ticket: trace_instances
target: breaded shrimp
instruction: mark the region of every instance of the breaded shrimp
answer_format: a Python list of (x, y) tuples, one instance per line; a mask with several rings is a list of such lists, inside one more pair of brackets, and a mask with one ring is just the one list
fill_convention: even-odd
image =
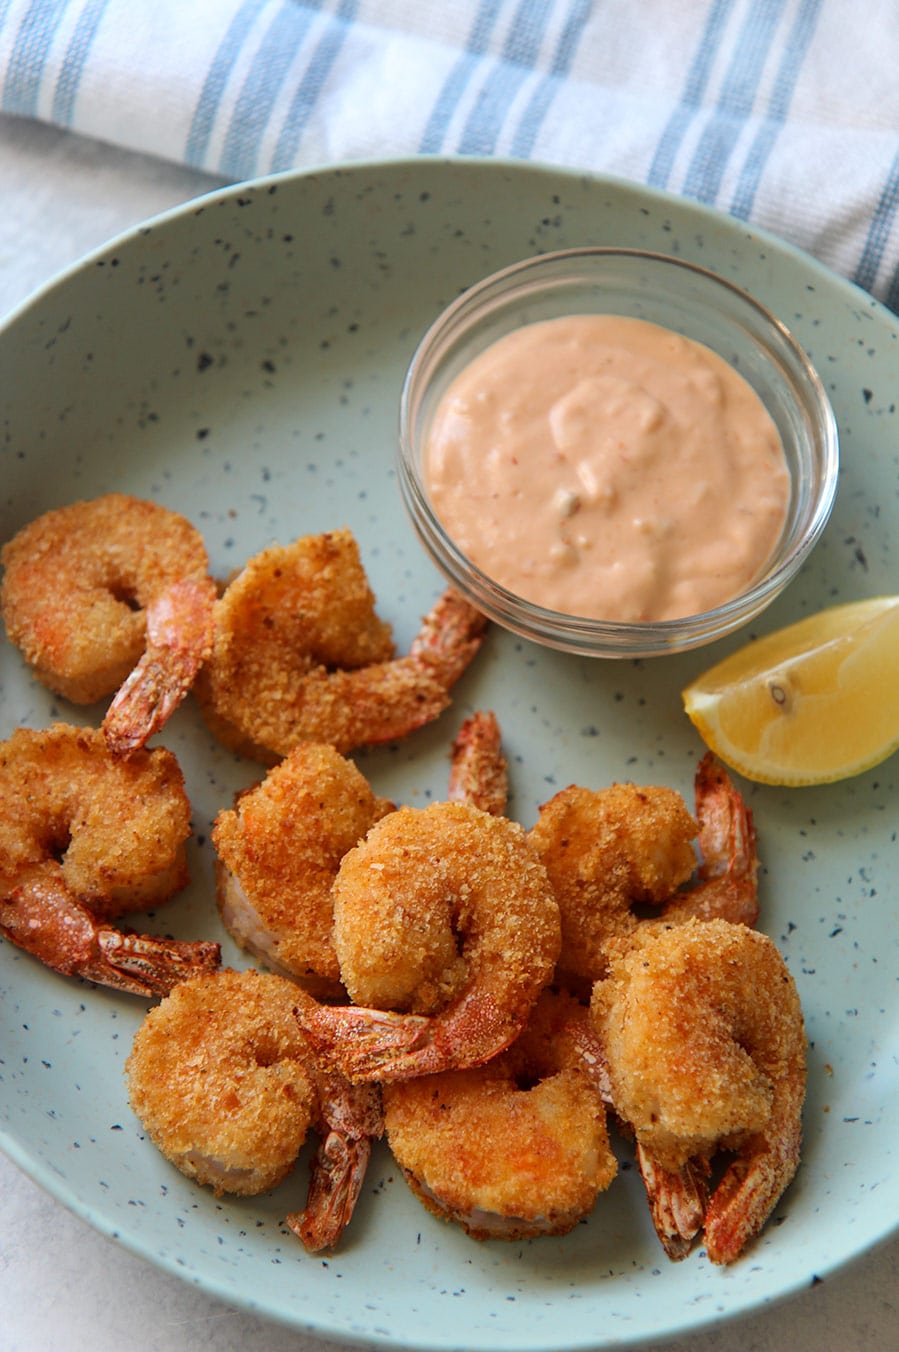
[(21, 530), (1, 551), (5, 573), (0, 594), (0, 604), (9, 637), (20, 648), (38, 680), (74, 703), (88, 704), (119, 690), (106, 715), (104, 728), (111, 750), (121, 755), (141, 746), (160, 729), (184, 698), (211, 646), (214, 591), (203, 538), (183, 516), (156, 504), (118, 493), (48, 511)]
[(451, 766), (447, 797), (449, 801), (466, 801), (494, 815), (502, 816), (506, 812), (508, 796), (508, 768), (502, 749), (500, 727), (493, 712), (478, 710), (464, 721), (453, 743), (451, 754)]
[[(677, 792), (664, 786), (639, 787), (627, 782), (596, 791), (571, 785), (543, 805), (528, 838), (547, 868), (560, 908), (563, 935), (558, 978), (583, 995), (605, 971), (604, 946), (609, 938), (633, 933), (650, 906), (667, 919), (718, 915), (752, 925), (758, 915), (756, 842), (750, 811), (718, 762), (710, 754), (701, 761), (695, 780), (696, 821)], [(694, 887), (680, 891), (698, 869), (693, 842), (697, 835), (701, 860)]]
[(442, 802), (420, 809), (403, 807), (383, 818), (342, 861), (334, 886), (334, 940), (344, 984), (358, 1007), (327, 1008), (312, 1005), (299, 1013), (317, 1051), (353, 1080), (390, 1080), (480, 1064), (507, 1047), (521, 1031), (540, 992), (550, 981), (560, 946), (559, 911), (544, 869), (517, 824), (465, 803)]
[(288, 546), (272, 546), (250, 560), (216, 604), (213, 650), (197, 681), (196, 692), (209, 728), (226, 746), (269, 765), (304, 740), (330, 743), (341, 752), (399, 738), (437, 717), (449, 703), (448, 690), (477, 652), (486, 621), (454, 593), (446, 593), (432, 610), (407, 657), (395, 658), (390, 628), (375, 614), (375, 603), (351, 532), (342, 530), (303, 537)]
[(331, 889), (342, 857), (393, 804), (376, 796), (356, 766), (327, 744), (301, 743), (257, 785), (238, 796), (235, 808), (219, 812), (212, 834), (216, 858), (217, 900), (225, 927), (240, 945), (275, 971), (290, 976), (319, 998), (328, 999), (345, 995), (332, 939), (333, 912)]
[[(238, 944), (275, 971), (293, 978), (320, 1000), (346, 998), (332, 937), (333, 919), (332, 887), (342, 858), (394, 804), (376, 795), (355, 765), (327, 744), (301, 743), (258, 784), (238, 795), (234, 809), (220, 811), (211, 834), (217, 853), (215, 866), (218, 906), (226, 928)], [(451, 751), (450, 792), (489, 799), (500, 812), (505, 803), (505, 769), (496, 717), (478, 712), (466, 721)]]
[[(796, 985), (774, 943), (762, 933), (722, 919), (690, 919), (678, 924), (651, 923), (609, 945), (610, 971), (594, 988), (590, 1016), (599, 1041), (614, 1111), (634, 1131), (640, 1165), (659, 1238), (671, 1258), (683, 1258), (701, 1226), (712, 1263), (732, 1263), (763, 1225), (798, 1168), (806, 1071), (806, 1040)], [(736, 1155), (709, 1200), (704, 1180), (719, 1150)]]
[(276, 1186), (294, 1166), (314, 1116), (314, 1090), (306, 1047), (292, 1014), (296, 999), (294, 987), (283, 978), (251, 971), (240, 973), (225, 969), (182, 985), (148, 1013), (135, 1036), (126, 1067), (131, 1105), (155, 1145), (183, 1174), (212, 1187), (216, 1193), (252, 1195)]
[(508, 1049), (481, 1067), (439, 1073), (383, 1086), (386, 1137), (409, 1185), (430, 1212), (459, 1224), (476, 1239), (498, 1238), (510, 1240), (567, 1233), (593, 1209), (598, 1196), (616, 1176), (617, 1163), (609, 1145), (603, 1100), (597, 1086), (582, 1066), (576, 1028), (587, 1019), (588, 1010), (570, 996), (546, 990), (541, 994), (524, 1031)]
[(371, 1137), (381, 1134), (382, 1122), (378, 1091), (374, 1086), (354, 1087), (318, 1070), (292, 1012), (302, 994), (287, 978), (250, 971), (225, 970), (184, 983), (149, 1013), (138, 1030), (126, 1066), (131, 1105), (155, 1145), (182, 1173), (220, 1194), (254, 1195), (277, 1186), (292, 1170), (310, 1129), (321, 1134), (320, 1155), (314, 1160), (306, 1209), (287, 1218), (290, 1226), (311, 1250), (334, 1245), (353, 1212), (369, 1155)]
[(55, 970), (140, 995), (163, 994), (183, 978), (218, 965), (220, 947), (214, 943), (182, 942), (121, 933), (107, 922), (127, 912), (157, 907), (187, 883), (185, 845), (190, 833), (190, 808), (178, 762), (167, 749), (141, 750), (124, 759), (113, 757), (99, 731), (57, 724), (45, 731), (18, 729), (0, 748), (0, 933)]

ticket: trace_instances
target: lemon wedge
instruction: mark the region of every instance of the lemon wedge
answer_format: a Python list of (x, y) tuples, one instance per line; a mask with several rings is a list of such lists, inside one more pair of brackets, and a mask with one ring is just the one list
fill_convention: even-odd
[(885, 596), (831, 607), (750, 643), (698, 677), (681, 692), (686, 712), (707, 745), (729, 766), (750, 780), (777, 785), (810, 785), (827, 783), (855, 775), (881, 762), (899, 747), (899, 596)]

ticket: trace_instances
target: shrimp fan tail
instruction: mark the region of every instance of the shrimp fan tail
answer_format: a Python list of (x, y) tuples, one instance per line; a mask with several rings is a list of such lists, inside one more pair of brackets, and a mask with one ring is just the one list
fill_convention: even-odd
[(712, 1197), (705, 1218), (705, 1240), (708, 1256), (713, 1263), (721, 1265), (732, 1263), (740, 1254), (747, 1243), (761, 1230), (793, 1176), (798, 1165), (798, 1145), (795, 1150), (762, 1150), (732, 1162)]
[(302, 1005), (295, 1013), (316, 1053), (353, 1082), (390, 1078), (391, 1072), (405, 1064), (405, 1059), (426, 1045), (430, 1035), (432, 1020), (423, 1016), (396, 1013), (354, 1006), (327, 1007)]
[(301, 1212), (293, 1213), (286, 1218), (286, 1223), (310, 1253), (335, 1247), (353, 1214), (363, 1183), (371, 1153), (371, 1140), (367, 1137), (352, 1139), (336, 1131), (329, 1131), (311, 1163), (311, 1174), (306, 1206)]
[(658, 1237), (669, 1259), (679, 1261), (687, 1256), (696, 1236), (703, 1227), (708, 1199), (708, 1194), (702, 1170), (690, 1161), (679, 1172), (671, 1172), (662, 1168), (643, 1147), (637, 1146), (638, 1162), (649, 1202), (652, 1219)]
[(181, 981), (216, 970), (220, 962), (220, 945), (214, 942), (170, 940), (135, 934), (124, 934), (114, 929), (104, 928), (97, 931), (97, 957), (81, 974), (99, 983), (140, 995), (165, 996)]

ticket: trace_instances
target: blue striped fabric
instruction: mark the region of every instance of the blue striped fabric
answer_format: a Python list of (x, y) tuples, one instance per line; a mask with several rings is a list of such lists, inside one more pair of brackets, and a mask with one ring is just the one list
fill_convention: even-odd
[(308, 68), (296, 87), (270, 166), (273, 171), (283, 171), (295, 165), (304, 129), (316, 106), (329, 73), (347, 36), (349, 22), (353, 17), (357, 8), (355, 0), (341, 0), (336, 17), (330, 21), (312, 53)]
[(48, 4), (40, 0), (31, 0), (22, 18), (11, 53), (4, 81), (3, 106), (28, 115), (37, 115), (38, 99), (42, 76), (54, 34), (65, 12), (65, 0), (49, 0)]
[(427, 119), (419, 148), (422, 153), (431, 153), (442, 150), (453, 113), (459, 104), (478, 65), (482, 60), (487, 49), (498, 14), (499, 6), (491, 0), (480, 0), (464, 49), (452, 64), (452, 69), (444, 81)]
[(648, 179), (652, 186), (663, 188), (668, 186), (678, 151), (688, 128), (702, 106), (715, 61), (722, 42), (726, 23), (736, 0), (713, 0), (701, 35), (693, 53), (683, 93), (668, 120), (657, 145), (649, 168)]
[(60, 67), (59, 76), (53, 92), (52, 121), (63, 126), (71, 126), (79, 83), (90, 54), (90, 49), (106, 5), (106, 0), (92, 0), (79, 15), (76, 29), (68, 45)]
[(272, 116), (273, 109), (291, 65), (307, 36), (317, 6), (297, 6), (281, 6), (274, 14), (254, 57), (233, 112), (219, 161), (220, 168), (227, 176), (239, 180), (256, 175), (260, 140)]
[(243, 0), (234, 13), (209, 65), (193, 115), (184, 150), (184, 157), (189, 164), (205, 167), (207, 163), (209, 143), (219, 105), (233, 67), (253, 25), (266, 0)]
[(716, 201), (728, 163), (757, 96), (758, 86), (784, 6), (784, 0), (758, 0), (747, 15), (730, 58), (720, 94), (714, 110), (704, 126), (684, 181), (684, 192), (704, 202)]
[[(859, 263), (854, 272), (854, 280), (860, 285), (869, 289), (873, 287), (890, 234), (895, 225), (899, 208), (899, 151), (897, 151), (877, 202)], [(896, 285), (895, 274), (892, 285)]]
[(836, 0), (485, 0), (245, 0), (0, 0), (0, 112), (43, 121), (192, 166), (232, 182), (283, 169), (370, 158), (422, 154), (506, 156), (613, 174), (689, 196), (766, 227), (805, 248), (892, 305), (899, 308), (899, 53), (899, 7), (894, 0), (867, 0), (863, 8)]
[(534, 90), (522, 115), (512, 140), (511, 153), (518, 158), (527, 158), (532, 154), (535, 141), (542, 123), (546, 117), (554, 96), (569, 71), (586, 24), (591, 15), (592, 7), (589, 0), (577, 0), (569, 9), (552, 61), (548, 74), (542, 77)]
[(458, 148), (462, 154), (488, 155), (495, 151), (498, 137), (516, 94), (536, 64), (550, 9), (542, 0), (522, 0), (510, 26), (499, 58), (492, 63), (488, 78), (483, 83), (463, 129)]
[(812, 37), (821, 7), (821, 0), (803, 0), (782, 50), (776, 78), (765, 113), (744, 161), (734, 195), (729, 204), (730, 213), (748, 220), (763, 175), (766, 162), (771, 153), (780, 130), (786, 122), (795, 85)]

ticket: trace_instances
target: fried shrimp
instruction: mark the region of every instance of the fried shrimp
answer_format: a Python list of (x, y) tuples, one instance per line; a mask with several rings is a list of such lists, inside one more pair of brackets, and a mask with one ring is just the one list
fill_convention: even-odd
[(545, 872), (519, 825), (469, 804), (442, 802), (420, 809), (403, 807), (383, 818), (342, 861), (334, 885), (334, 940), (344, 984), (358, 1007), (330, 1008), (311, 1005), (299, 1013), (316, 1049), (352, 1080), (392, 1080), (448, 1069), (478, 1065), (504, 1049), (520, 1033), (540, 992), (550, 981), (561, 943), (558, 908)]
[(430, 1212), (457, 1223), (475, 1239), (518, 1239), (567, 1233), (593, 1209), (598, 1196), (616, 1176), (617, 1163), (609, 1145), (604, 1105), (598, 1089), (581, 1064), (577, 1028), (588, 1017), (587, 1009), (565, 993), (542, 993), (521, 1036), (505, 1051), (481, 1067), (439, 1073), (383, 1086), (386, 1137), (411, 1189)]
[(114, 493), (49, 511), (26, 526), (1, 550), (4, 571), (0, 603), (9, 638), (19, 647), (38, 680), (74, 703), (90, 704), (118, 690), (103, 722), (110, 749), (126, 755), (160, 729), (184, 698), (211, 646), (214, 591), (203, 538), (184, 517), (157, 504)]
[[(610, 945), (610, 975), (595, 985), (590, 1014), (601, 1048), (614, 1111), (633, 1130), (656, 1229), (669, 1257), (682, 1258), (702, 1226), (709, 1259), (718, 1265), (735, 1261), (751, 1237), (758, 1233), (798, 1168), (806, 1071), (806, 1039), (796, 986), (774, 943), (762, 933), (721, 919), (689, 920), (677, 925), (651, 924)], [(720, 1150), (735, 1156), (709, 1199), (705, 1182), (713, 1159)]]
[[(394, 804), (375, 795), (356, 765), (327, 744), (301, 743), (260, 782), (237, 797), (234, 809), (220, 811), (211, 834), (218, 855), (215, 862), (217, 899), (224, 925), (239, 945), (273, 970), (298, 981), (310, 993), (323, 1001), (346, 998), (332, 937), (333, 919), (332, 887), (342, 858)], [(477, 796), (485, 807), (488, 799), (500, 813), (505, 804), (505, 763), (501, 752), (499, 728), (494, 715), (477, 712), (464, 723), (451, 751), (450, 786), (458, 797)]]
[(124, 760), (111, 756), (100, 731), (57, 724), (48, 730), (19, 729), (0, 748), (0, 933), (56, 971), (141, 995), (163, 994), (184, 978), (217, 965), (220, 947), (214, 943), (182, 942), (120, 932), (108, 922), (126, 912), (151, 908), (164, 902), (187, 883), (185, 845), (190, 833), (190, 809), (180, 769), (173, 755), (162, 748), (138, 751)]
[(276, 1186), (293, 1167), (313, 1121), (314, 1091), (306, 1048), (293, 1017), (295, 990), (284, 978), (249, 971), (242, 973), (225, 970), (181, 985), (149, 1013), (137, 1031), (126, 1068), (131, 1105), (156, 1146), (183, 1173), (221, 1193), (255, 1194)]
[(333, 909), (330, 893), (341, 859), (394, 804), (376, 796), (356, 766), (327, 744), (301, 743), (257, 785), (239, 796), (234, 808), (219, 813), (212, 832), (216, 858), (217, 900), (225, 927), (240, 945), (275, 971), (291, 977), (320, 999), (343, 996), (339, 965), (332, 939)]
[(185, 1175), (221, 1194), (254, 1195), (277, 1186), (292, 1170), (311, 1129), (321, 1134), (305, 1209), (288, 1217), (288, 1224), (311, 1250), (335, 1244), (354, 1209), (370, 1152), (371, 1138), (380, 1134), (383, 1125), (377, 1088), (355, 1088), (317, 1068), (292, 1012), (302, 992), (288, 979), (250, 969), (239, 973), (228, 969), (184, 983), (150, 1012), (138, 1030), (126, 1066), (130, 1103), (156, 1147)]
[[(559, 902), (562, 927), (562, 948), (558, 978), (585, 995), (605, 969), (604, 947), (609, 938), (634, 933), (648, 907), (660, 908), (655, 915), (670, 919), (716, 915), (750, 924), (757, 918), (756, 843), (751, 814), (719, 763), (707, 755), (698, 768), (695, 785), (696, 821), (679, 794), (667, 787), (618, 784), (596, 791), (573, 785), (561, 791), (542, 807), (528, 838), (545, 866)], [(701, 862), (693, 887), (680, 891), (698, 869), (693, 842), (698, 837)]]
[(303, 537), (288, 546), (272, 546), (250, 560), (216, 604), (213, 649), (195, 688), (209, 728), (228, 747), (270, 765), (303, 740), (329, 743), (342, 752), (399, 738), (437, 717), (449, 703), (448, 691), (477, 652), (485, 625), (483, 617), (450, 591), (436, 603), (406, 657), (396, 658), (390, 628), (375, 614), (375, 601), (362, 566), (357, 545), (348, 529)]

